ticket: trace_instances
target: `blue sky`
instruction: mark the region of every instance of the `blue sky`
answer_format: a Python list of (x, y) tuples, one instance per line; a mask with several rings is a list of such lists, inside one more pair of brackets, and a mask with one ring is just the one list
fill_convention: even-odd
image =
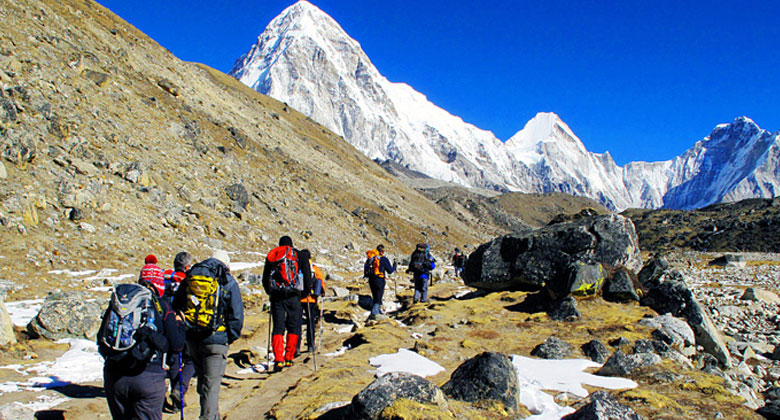
[[(342, 25), (346, 32), (360, 43), (379, 71), (391, 81), (406, 83), (426, 95), (434, 103), (482, 129), (491, 130), (502, 140), (508, 139), (539, 111), (558, 113), (592, 152), (609, 151), (618, 164), (639, 160), (667, 160), (679, 154), (710, 133), (715, 126), (745, 114), (763, 128), (775, 132), (780, 128), (780, 1), (641, 1), (637, 0), (507, 1), (383, 1), (311, 0)], [(295, 1), (203, 1), (97, 0), (184, 60), (201, 62), (228, 73), (236, 58), (247, 51), (270, 20)]]

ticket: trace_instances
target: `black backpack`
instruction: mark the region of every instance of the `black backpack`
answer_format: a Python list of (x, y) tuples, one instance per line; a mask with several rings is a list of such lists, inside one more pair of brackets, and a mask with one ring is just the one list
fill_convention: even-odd
[(430, 263), (428, 259), (425, 251), (416, 250), (411, 255), (409, 268), (416, 274), (422, 274), (428, 272), (430, 269)]
[(97, 340), (100, 346), (100, 353), (104, 356), (108, 363), (119, 364), (130, 370), (142, 368), (150, 361), (154, 354), (145, 342), (137, 342), (135, 338), (135, 332), (146, 325), (156, 330), (155, 319), (162, 316), (162, 308), (153, 293), (147, 288), (138, 284), (121, 284), (114, 287), (109, 305), (104, 314), (97, 336)]

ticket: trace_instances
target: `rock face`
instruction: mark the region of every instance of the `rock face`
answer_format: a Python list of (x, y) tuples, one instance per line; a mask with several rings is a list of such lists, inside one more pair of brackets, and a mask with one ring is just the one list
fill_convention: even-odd
[(656, 364), (661, 362), (661, 358), (657, 355), (652, 353), (637, 353), (626, 355), (622, 350), (616, 350), (596, 373), (597, 375), (608, 376), (627, 376), (636, 370), (646, 366)]
[(363, 420), (373, 420), (378, 419), (383, 410), (389, 406), (397, 399), (407, 399), (427, 404), (446, 405), (446, 399), (441, 389), (432, 383), (419, 376), (408, 373), (398, 372), (391, 372), (377, 379), (353, 398), (352, 403), (352, 418)]
[(691, 328), (684, 320), (677, 318), (668, 313), (663, 315), (641, 320), (640, 324), (656, 328), (659, 333), (654, 335), (659, 337), (671, 347), (678, 350), (695, 344), (695, 336), (694, 332)]
[(709, 264), (710, 266), (731, 267), (738, 267), (742, 268), (746, 266), (746, 261), (744, 256), (731, 254), (726, 254), (712, 260)]
[(706, 308), (699, 303), (693, 295), (687, 284), (683, 274), (674, 270), (658, 271), (659, 264), (651, 261), (642, 272), (651, 274), (640, 274), (640, 278), (644, 279), (643, 286), (647, 290), (640, 302), (642, 305), (650, 307), (660, 314), (670, 314), (676, 317), (684, 318), (693, 330), (696, 338), (696, 344), (701, 346), (709, 353), (716, 357), (723, 366), (728, 367), (732, 365), (731, 357), (720, 333), (713, 323)]
[(609, 358), (609, 353), (606, 347), (598, 340), (592, 340), (581, 347), (583, 352), (586, 356), (592, 360), (597, 363), (603, 363)]
[(69, 293), (53, 293), (48, 296), (37, 316), (31, 320), (27, 327), (28, 332), (35, 338), (42, 337), (51, 340), (56, 340), (64, 338), (80, 338), (95, 339), (97, 331), (100, 325), (103, 309), (99, 303), (90, 300), (85, 293), (73, 292)]
[(442, 389), (447, 396), (459, 400), (470, 402), (485, 400), (495, 400), (500, 402), (513, 412), (518, 408), (518, 395), (519, 389), (514, 367), (508, 357), (502, 353), (485, 352), (461, 364), (453, 373), (449, 381), (443, 385)]
[(0, 346), (5, 346), (16, 343), (16, 338), (14, 333), (12, 321), (2, 299), (0, 299)]
[(592, 394), (589, 398), (590, 402), (573, 413), (562, 418), (566, 420), (639, 420), (644, 418), (636, 414), (631, 408), (618, 403), (614, 398), (604, 391), (599, 391)]
[(603, 289), (603, 296), (606, 300), (620, 302), (639, 301), (640, 299), (637, 293), (633, 280), (627, 270), (621, 269), (614, 273), (608, 280)]
[(537, 230), (503, 236), (480, 246), (468, 259), (463, 276), (467, 285), (481, 289), (497, 291), (524, 288), (540, 288), (546, 286), (552, 297), (562, 297), (582, 287), (577, 285), (573, 291), (574, 281), (579, 278), (578, 271), (586, 265), (599, 265), (615, 269), (622, 267), (635, 272), (639, 270), (642, 263), (637, 238), (631, 221), (619, 215), (611, 214), (598, 216), (587, 216), (568, 222), (554, 224)]

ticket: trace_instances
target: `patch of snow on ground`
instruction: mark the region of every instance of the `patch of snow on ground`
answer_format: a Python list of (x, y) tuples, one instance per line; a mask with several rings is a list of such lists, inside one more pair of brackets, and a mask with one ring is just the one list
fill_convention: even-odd
[(64, 274), (68, 275), (72, 277), (79, 277), (93, 274), (98, 272), (95, 270), (76, 271), (64, 270), (53, 270), (48, 272), (50, 274)]
[(342, 334), (351, 333), (353, 328), (354, 328), (354, 324), (350, 324), (336, 329), (336, 333), (338, 334)]
[(5, 305), (11, 319), (15, 326), (24, 327), (38, 314), (43, 304), (44, 299), (36, 299), (32, 300), (29, 300), (6, 302)]
[(340, 356), (346, 353), (349, 348), (345, 346), (341, 347), (334, 352), (328, 353), (323, 354), (323, 356), (329, 357), (333, 357)]
[(54, 361), (45, 361), (37, 364), (24, 366), (14, 365), (0, 366), (4, 369), (12, 369), (26, 376), (31, 375), (37, 375), (24, 382), (9, 382), (0, 384), (0, 392), (13, 392), (22, 390), (31, 391), (37, 391), (65, 386), (70, 384), (94, 382), (102, 379), (103, 365), (103, 358), (98, 354), (96, 342), (82, 339), (64, 339), (57, 342), (70, 344), (70, 349)]
[(518, 377), (518, 382), (520, 389), (520, 402), (536, 415), (526, 418), (533, 420), (556, 420), (575, 411), (569, 407), (562, 407), (555, 403), (554, 398), (542, 390), (553, 390), (563, 392), (568, 392), (583, 398), (587, 396), (588, 392), (582, 385), (589, 385), (609, 389), (625, 389), (638, 387), (637, 383), (629, 379), (598, 376), (583, 371), (588, 368), (600, 367), (600, 364), (587, 360), (577, 359), (555, 360), (536, 359), (515, 355), (511, 358)]
[(370, 358), (369, 362), (372, 366), (377, 367), (377, 375), (378, 377), (390, 372), (408, 372), (423, 377), (436, 375), (440, 372), (445, 371), (443, 367), (427, 358), (407, 349), (399, 349), (396, 354), (384, 354)]

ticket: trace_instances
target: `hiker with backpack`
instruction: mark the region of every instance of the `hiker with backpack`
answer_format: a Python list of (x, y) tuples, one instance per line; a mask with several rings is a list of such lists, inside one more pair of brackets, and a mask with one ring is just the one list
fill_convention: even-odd
[(378, 315), (383, 314), (381, 308), (386, 281), (386, 275), (394, 273), (397, 267), (396, 261), (391, 265), (390, 261), (385, 255), (385, 249), (384, 245), (380, 244), (373, 250), (367, 251), (367, 259), (364, 265), (364, 275), (368, 280), (372, 296), (372, 307), (369, 319), (373, 319)]
[(428, 289), (431, 271), (436, 267), (435, 260), (430, 253), (430, 246), (426, 243), (418, 243), (415, 250), (411, 255), (409, 267), (406, 272), (413, 274), (414, 290), (413, 302), (428, 302)]
[[(184, 396), (188, 390), (190, 381), (195, 373), (193, 361), (186, 348), (182, 351), (178, 352), (171, 352), (168, 357), (168, 367), (169, 391), (170, 399), (165, 402), (163, 411), (167, 413), (175, 413), (183, 409), (184, 405)], [(192, 256), (187, 252), (179, 252), (175, 257), (173, 263), (173, 269), (164, 270), (165, 288), (165, 292), (164, 297), (172, 301), (176, 290), (186, 277), (186, 273), (190, 268), (192, 264)], [(179, 320), (179, 326), (183, 331), (185, 328), (184, 320)]]
[(466, 263), (466, 254), (462, 253), (460, 249), (456, 247), (455, 252), (452, 258), (452, 262), (455, 272), (455, 276), (461, 276)]
[(196, 264), (190, 268), (185, 279), (178, 288), (174, 296), (173, 307), (180, 315), (186, 326), (186, 348), (192, 358), (197, 378), (197, 390), (200, 397), (200, 420), (219, 420), (219, 389), (225, 370), (229, 345), (239, 338), (243, 325), (243, 305), (240, 291), (236, 281), (230, 273), (230, 257), (224, 250), (218, 250), (213, 253), (212, 257)]
[[(271, 342), (274, 356), (274, 372), (280, 372), (283, 368), (292, 366), (302, 329), (302, 319), (301, 296), (310, 295), (311, 285), (310, 254), (307, 250), (299, 251), (293, 247), (292, 239), (288, 236), (282, 236), (279, 241), (279, 246), (273, 249), (268, 253), (263, 271), (262, 282), (264, 288), (269, 297), (272, 322), (273, 326)], [(285, 343), (285, 330), (287, 334)]]
[(139, 284), (121, 284), (114, 287), (109, 306), (103, 316), (97, 336), (98, 351), (105, 358), (104, 371), (104, 388), (111, 416), (114, 420), (137, 419), (162, 419), (162, 410), (166, 391), (164, 363), (166, 352), (179, 352), (184, 347), (184, 335), (177, 324), (175, 315), (169, 303), (163, 299), (159, 287), (148, 279), (157, 279), (156, 259), (152, 254), (146, 257)]
[[(324, 295), (325, 285), (325, 280), (322, 272), (318, 266), (312, 262), (310, 256), (312, 284), (311, 291), (300, 300), (301, 304), (307, 332), (306, 337), (307, 351), (314, 354), (316, 346), (316, 327), (320, 317), (320, 309), (318, 303), (319, 297)], [(302, 340), (298, 341), (298, 349), (300, 349)], [(300, 252), (308, 252), (306, 249)], [(296, 355), (300, 353), (300, 351), (296, 351)]]

